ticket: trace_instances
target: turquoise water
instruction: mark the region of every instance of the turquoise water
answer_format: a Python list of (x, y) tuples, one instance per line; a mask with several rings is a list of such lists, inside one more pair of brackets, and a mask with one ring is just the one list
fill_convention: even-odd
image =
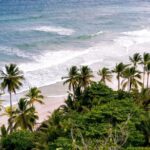
[(104, 65), (111, 67), (118, 61), (126, 61), (127, 56), (137, 51), (142, 52), (149, 51), (150, 41), (150, 0), (72, 0), (0, 0), (0, 68), (4, 66), (7, 63), (17, 63), (24, 72), (26, 77), (26, 82), (24, 88), (25, 89), (31, 86), (38, 86), (47, 85), (55, 82), (61, 80), (61, 77), (66, 73), (66, 69), (73, 64), (78, 65), (89, 65), (97, 68)]

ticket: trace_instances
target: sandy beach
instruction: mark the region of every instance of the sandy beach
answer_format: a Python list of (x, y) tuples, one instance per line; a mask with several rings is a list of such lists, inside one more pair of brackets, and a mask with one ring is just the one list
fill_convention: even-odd
[[(67, 85), (63, 85), (63, 82), (57, 82), (57, 83), (41, 87), (39, 87), (44, 97), (44, 104), (40, 105), (42, 104), (37, 103), (35, 104), (36, 110), (38, 114), (39, 118), (37, 122), (38, 125), (45, 120), (50, 116), (52, 112), (60, 106), (64, 104), (64, 101), (67, 96)], [(113, 75), (112, 81), (114, 82), (107, 83), (108, 86), (115, 90), (117, 90), (117, 84), (116, 75)], [(3, 116), (5, 115), (1, 116), (0, 115), (0, 126), (4, 124), (7, 125), (7, 116)], [(24, 96), (25, 95), (27, 91), (26, 91), (19, 93), (13, 96), (14, 99), (18, 99)], [(94, 71), (94, 76), (93, 80), (95, 81), (99, 81), (100, 78), (97, 75), (96, 71)], [(1, 115), (3, 114), (3, 111), (1, 111), (0, 114)]]
[[(64, 104), (64, 101), (67, 95), (66, 96), (67, 90), (66, 86), (64, 86), (62, 82), (59, 82), (48, 86), (46, 86), (40, 87), (40, 91), (41, 89), (43, 96), (44, 94), (44, 104), (41, 105), (41, 104), (36, 103), (35, 105), (39, 118), (37, 122), (37, 124), (39, 124), (43, 121), (46, 120), (49, 115), (56, 109), (60, 106)], [(4, 115), (3, 116), (3, 111), (1, 111), (0, 115), (1, 115), (0, 118), (0, 126), (4, 124), (7, 125), (7, 121), (8, 117)], [(26, 92), (23, 92), (18, 94), (14, 97), (18, 97), (18, 98), (23, 96)]]

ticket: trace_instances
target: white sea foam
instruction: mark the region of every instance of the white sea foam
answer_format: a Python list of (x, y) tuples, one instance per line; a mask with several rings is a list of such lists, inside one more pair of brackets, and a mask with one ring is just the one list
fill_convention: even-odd
[(31, 63), (30, 61), (30, 63), (20, 64), (20, 68), (26, 72), (33, 71), (41, 69), (48, 68), (54, 66), (56, 66), (74, 58), (84, 54), (87, 53), (88, 53), (89, 50), (81, 51), (74, 51), (68, 50), (64, 51), (66, 50), (62, 51), (48, 52), (45, 53), (45, 54), (38, 56), (34, 56), (32, 57), (35, 61)]
[(77, 38), (84, 40), (85, 38), (85, 40), (91, 38), (98, 36), (104, 33), (103, 31), (98, 31), (100, 32), (92, 33), (94, 34), (82, 35)]
[(150, 37), (150, 30), (144, 29), (143, 30), (139, 30), (126, 32), (123, 32), (123, 34), (132, 36), (136, 36), (141, 37), (142, 36), (146, 37)]
[(61, 77), (65, 75), (66, 73), (66, 69), (73, 65), (77, 65), (78, 66), (83, 65), (102, 64), (104, 63), (111, 64), (113, 63), (109, 62), (113, 60), (109, 59), (111, 60), (105, 62), (105, 58), (109, 56), (113, 56), (114, 55), (119, 57), (120, 55), (117, 50), (116, 52), (115, 50), (116, 48), (112, 46), (113, 47), (106, 45), (104, 46), (100, 44), (94, 46), (84, 50), (72, 51), (74, 50), (67, 50), (51, 52), (52, 51), (48, 52), (40, 56), (36, 56), (32, 59), (37, 61), (33, 62), (22, 64), (19, 65), (20, 69), (24, 71), (27, 83), (26, 84), (26, 89), (29, 87), (34, 86), (38, 86), (38, 87), (46, 85), (52, 84), (61, 80)]
[(144, 30), (131, 31), (127, 32), (123, 32), (120, 37), (114, 40), (117, 44), (121, 45), (128, 48), (129, 47), (137, 44), (141, 44), (150, 42), (150, 30), (146, 29), (142, 29)]
[(80, 64), (83, 66), (84, 65), (88, 65), (89, 66), (93, 64), (103, 62), (103, 59), (99, 59), (97, 60), (87, 61), (87, 62)]
[[(72, 65), (79, 65), (77, 66), (84, 65), (91, 65), (96, 64), (100, 67), (101, 66), (107, 66), (109, 67), (114, 66), (117, 61), (124, 61), (128, 58), (128, 54), (124, 51), (125, 47), (123, 46), (130, 46), (135, 44), (130, 40), (128, 40), (133, 36), (135, 37), (134, 38), (138, 36), (143, 36), (145, 35), (141, 34), (136, 35), (133, 31), (134, 36), (130, 33), (122, 33), (122, 36), (116, 39), (114, 43), (109, 43), (111, 44), (105, 43), (100, 43), (93, 46), (87, 49), (77, 50), (70, 50), (52, 51), (48, 50), (44, 53), (39, 55), (40, 56), (32, 56), (33, 62), (19, 64), (20, 69), (24, 71), (26, 79), (26, 83), (24, 89), (28, 89), (28, 87), (34, 86), (38, 86), (38, 87), (55, 83), (55, 82), (60, 81), (62, 76), (66, 75), (66, 69), (70, 67)], [(116, 42), (120, 42), (119, 44)]]
[(100, 31), (98, 32), (90, 35), (93, 37), (93, 36), (97, 36), (103, 33), (103, 31)]
[(13, 55), (24, 58), (30, 58), (31, 56), (32, 55), (26, 52), (24, 52), (20, 50), (17, 48), (13, 48), (4, 46), (0, 46), (0, 52), (7, 55), (11, 55), (12, 56)]
[(56, 33), (60, 35), (68, 35), (66, 36), (72, 35), (75, 31), (72, 29), (60, 27), (46, 26), (41, 26), (33, 28), (32, 29), (32, 30), (44, 32), (47, 32)]

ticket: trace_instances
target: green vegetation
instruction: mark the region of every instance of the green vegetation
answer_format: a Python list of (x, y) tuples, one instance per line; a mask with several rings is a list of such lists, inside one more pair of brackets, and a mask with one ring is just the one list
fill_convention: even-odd
[[(8, 127), (2, 126), (1, 128), (0, 149), (9, 150), (88, 150), (150, 150), (150, 90), (149, 85), (150, 63), (150, 53), (144, 53), (142, 57), (138, 52), (132, 56), (134, 57), (129, 57), (131, 64), (118, 63), (111, 71), (109, 68), (103, 68), (98, 71), (98, 75), (100, 76), (100, 80), (97, 82), (93, 80), (94, 75), (91, 69), (87, 66), (83, 66), (80, 68), (73, 66), (68, 70), (68, 75), (62, 78), (64, 80), (64, 84), (68, 84), (68, 96), (65, 101), (65, 104), (61, 106), (51, 114), (47, 120), (43, 122), (39, 127), (36, 127), (36, 122), (38, 118), (34, 103), (37, 102), (43, 104), (43, 96), (40, 90), (35, 87), (31, 88), (28, 93), (24, 97), (20, 99), (16, 108), (12, 107), (12, 106), (5, 108), (5, 114), (9, 116), (8, 123)], [(118, 90), (116, 91), (108, 87), (106, 82), (113, 82), (113, 74), (115, 74), (117, 80)], [(17, 84), (17, 87), (13, 86), (14, 89), (18, 89), (22, 84)], [(11, 90), (7, 90), (10, 94), (15, 91)], [(21, 83), (23, 77), (21, 73), (21, 80), (18, 82)], [(1, 86), (5, 89), (8, 85), (6, 86)], [(142, 71), (138, 69), (142, 67)], [(11, 80), (16, 78), (14, 76)], [(12, 82), (16, 82), (16, 79)], [(3, 82), (5, 81), (1, 78)], [(20, 72), (18, 68), (18, 72)]]
[(21, 130), (22, 131), (15, 131), (12, 133), (1, 138), (1, 149), (10, 150), (29, 150), (33, 148), (34, 135), (30, 132), (29, 131), (25, 131)]

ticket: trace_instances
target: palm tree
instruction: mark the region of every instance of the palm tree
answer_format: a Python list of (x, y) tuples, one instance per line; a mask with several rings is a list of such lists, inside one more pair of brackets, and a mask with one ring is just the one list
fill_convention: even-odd
[(2, 104), (3, 100), (0, 100), (0, 112), (2, 110), (3, 106)]
[(147, 89), (149, 86), (149, 81), (150, 69), (150, 63), (149, 61), (146, 67), (147, 75)]
[(36, 87), (32, 87), (34, 88), (30, 88), (29, 92), (26, 94), (26, 97), (30, 106), (31, 104), (33, 106), (34, 103), (37, 102), (41, 104), (45, 103), (43, 101), (44, 96), (42, 95), (40, 90)]
[(0, 136), (3, 137), (7, 136), (8, 134), (7, 128), (6, 128), (4, 124), (0, 127), (1, 135)]
[(144, 133), (146, 141), (146, 145), (150, 145), (150, 113), (148, 110), (141, 124), (141, 129)]
[(68, 76), (62, 77), (62, 79), (66, 79), (63, 84), (69, 84), (69, 90), (73, 90), (73, 92), (74, 92), (78, 84), (78, 78), (79, 72), (77, 71), (79, 71), (77, 67), (78, 66), (73, 66), (69, 69), (68, 74)]
[(38, 120), (38, 115), (37, 117), (35, 109), (34, 107), (30, 107), (28, 104), (28, 101), (24, 98), (22, 98), (19, 100), (18, 107), (15, 112), (14, 115), (14, 129), (20, 128), (23, 129), (28, 129), (32, 131), (33, 131), (33, 128), (36, 123), (37, 118)]
[(0, 79), (2, 80), (1, 85), (2, 89), (5, 89), (3, 90), (7, 89), (10, 96), (10, 107), (12, 111), (12, 93), (16, 93), (16, 90), (20, 89), (21, 85), (22, 87), (22, 82), (24, 79), (23, 73), (20, 71), (16, 64), (9, 64), (11, 65), (7, 65), (6, 64), (5, 69), (4, 71), (0, 71)]
[(150, 53), (144, 53), (143, 55), (142, 62), (141, 62), (143, 65), (143, 88), (145, 84), (145, 78), (146, 70), (146, 66), (148, 63), (149, 61), (150, 63)]
[(92, 78), (95, 77), (93, 75), (93, 71), (87, 66), (82, 66), (80, 69), (80, 74), (78, 75), (79, 81), (79, 86), (84, 89), (89, 86), (92, 82)]
[(133, 65), (136, 69), (137, 65), (138, 64), (141, 62), (142, 58), (140, 54), (138, 53), (136, 53), (132, 56), (134, 57), (129, 57), (129, 60), (132, 61), (130, 62), (134, 64)]
[(8, 133), (10, 130), (10, 134), (13, 130), (13, 121), (14, 123), (13, 119), (15, 119), (13, 117), (15, 109), (14, 106), (12, 109), (9, 105), (8, 107), (5, 107), (4, 112), (2, 115), (5, 116), (7, 116), (8, 120), (8, 124), (7, 131)]
[(129, 91), (134, 88), (137, 89), (138, 89), (139, 85), (141, 87), (142, 86), (142, 82), (139, 80), (141, 80), (141, 76), (139, 71), (135, 69), (137, 68), (133, 67), (129, 67), (131, 68), (126, 68), (123, 73), (123, 76), (124, 80), (122, 82), (123, 88), (124, 90), (127, 86)]
[(99, 70), (97, 74), (101, 77), (101, 78), (100, 82), (104, 84), (106, 84), (107, 80), (109, 82), (111, 82), (112, 76), (111, 71), (107, 68), (104, 67), (100, 70)]
[(122, 73), (124, 70), (128, 65), (126, 65), (121, 62), (122, 63), (116, 64), (116, 65), (114, 69), (111, 71), (117, 74), (117, 77), (116, 75), (118, 82), (118, 90), (120, 90), (120, 79), (122, 75)]
[(150, 109), (148, 108), (150, 103), (150, 89), (144, 88), (142, 88), (140, 92), (136, 93), (135, 94), (135, 99), (138, 105), (140, 105), (146, 110)]

